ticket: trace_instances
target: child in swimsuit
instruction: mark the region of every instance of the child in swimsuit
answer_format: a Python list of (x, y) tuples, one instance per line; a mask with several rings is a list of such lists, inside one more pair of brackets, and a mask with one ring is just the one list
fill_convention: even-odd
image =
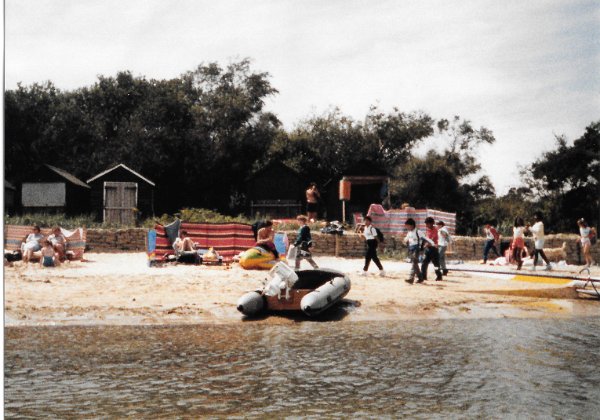
[(54, 267), (59, 265), (59, 260), (56, 256), (56, 253), (53, 247), (51, 242), (47, 239), (43, 241), (44, 245), (42, 249), (41, 248), (42, 257), (40, 261), (42, 266), (47, 267)]

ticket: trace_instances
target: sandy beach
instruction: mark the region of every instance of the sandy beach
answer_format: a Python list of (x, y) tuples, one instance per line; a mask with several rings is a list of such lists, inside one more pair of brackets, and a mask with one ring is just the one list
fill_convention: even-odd
[[(7, 326), (44, 325), (115, 325), (188, 324), (205, 323), (214, 324), (243, 322), (243, 317), (235, 308), (236, 301), (244, 292), (260, 288), (267, 272), (244, 270), (236, 264), (227, 267), (186, 265), (180, 264), (161, 267), (147, 267), (145, 253), (88, 253), (85, 261), (70, 262), (54, 269), (43, 269), (37, 264), (16, 263), (11, 267), (5, 267), (5, 321)], [(316, 256), (319, 266), (337, 269), (349, 274), (353, 287), (338, 311), (334, 311), (333, 319), (348, 322), (396, 319), (490, 318), (507, 317), (525, 318), (545, 317), (597, 316), (600, 312), (597, 300), (578, 297), (576, 292), (565, 284), (552, 284), (528, 279), (519, 282), (505, 276), (453, 271), (441, 282), (430, 280), (423, 285), (410, 285), (404, 282), (409, 270), (407, 262), (384, 261), (387, 277), (379, 277), (374, 268), (367, 277), (358, 276), (363, 260)], [(252, 322), (278, 323), (297, 322), (299, 318), (286, 316), (269, 316)], [(575, 275), (580, 267), (570, 266), (553, 272), (567, 275)], [(454, 266), (458, 269), (482, 269), (481, 265), (468, 263)], [(506, 268), (485, 266), (486, 270), (506, 271)], [(598, 277), (600, 271), (596, 266), (591, 273)], [(528, 275), (531, 271), (525, 270), (521, 274)]]

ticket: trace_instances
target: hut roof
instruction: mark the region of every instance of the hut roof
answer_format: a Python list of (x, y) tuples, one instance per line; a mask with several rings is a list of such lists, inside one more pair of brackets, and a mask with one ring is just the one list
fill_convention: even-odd
[(15, 190), (16, 192), (16, 187), (8, 181), (6, 180), (4, 180), (4, 188), (7, 189)]
[(88, 184), (99, 178), (121, 167), (122, 168), (128, 171), (152, 186), (155, 186), (155, 183), (151, 181), (135, 171), (123, 164), (119, 164), (102, 172), (87, 180)]
[(48, 164), (44, 164), (45, 168), (46, 167), (57, 174), (62, 177), (69, 182), (75, 185), (89, 189), (91, 188), (91, 187), (71, 174), (61, 169)]

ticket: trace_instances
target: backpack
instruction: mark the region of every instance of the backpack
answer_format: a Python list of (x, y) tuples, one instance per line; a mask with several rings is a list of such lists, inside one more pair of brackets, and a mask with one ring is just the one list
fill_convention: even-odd
[(383, 243), (385, 240), (385, 238), (383, 234), (379, 228), (375, 227), (376, 235), (377, 239), (379, 243)]

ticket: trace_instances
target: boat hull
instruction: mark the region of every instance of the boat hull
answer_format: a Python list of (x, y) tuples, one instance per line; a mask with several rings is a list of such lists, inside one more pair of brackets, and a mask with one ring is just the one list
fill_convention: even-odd
[(256, 316), (268, 311), (301, 311), (312, 317), (317, 316), (340, 302), (349, 292), (351, 285), (350, 279), (339, 271), (327, 269), (305, 270), (296, 272), (299, 277), (294, 286), (289, 292), (289, 297), (285, 298), (285, 289), (281, 293), (281, 297), (276, 296), (263, 296), (260, 290), (247, 293), (238, 300), (237, 309), (243, 314), (250, 317)]

